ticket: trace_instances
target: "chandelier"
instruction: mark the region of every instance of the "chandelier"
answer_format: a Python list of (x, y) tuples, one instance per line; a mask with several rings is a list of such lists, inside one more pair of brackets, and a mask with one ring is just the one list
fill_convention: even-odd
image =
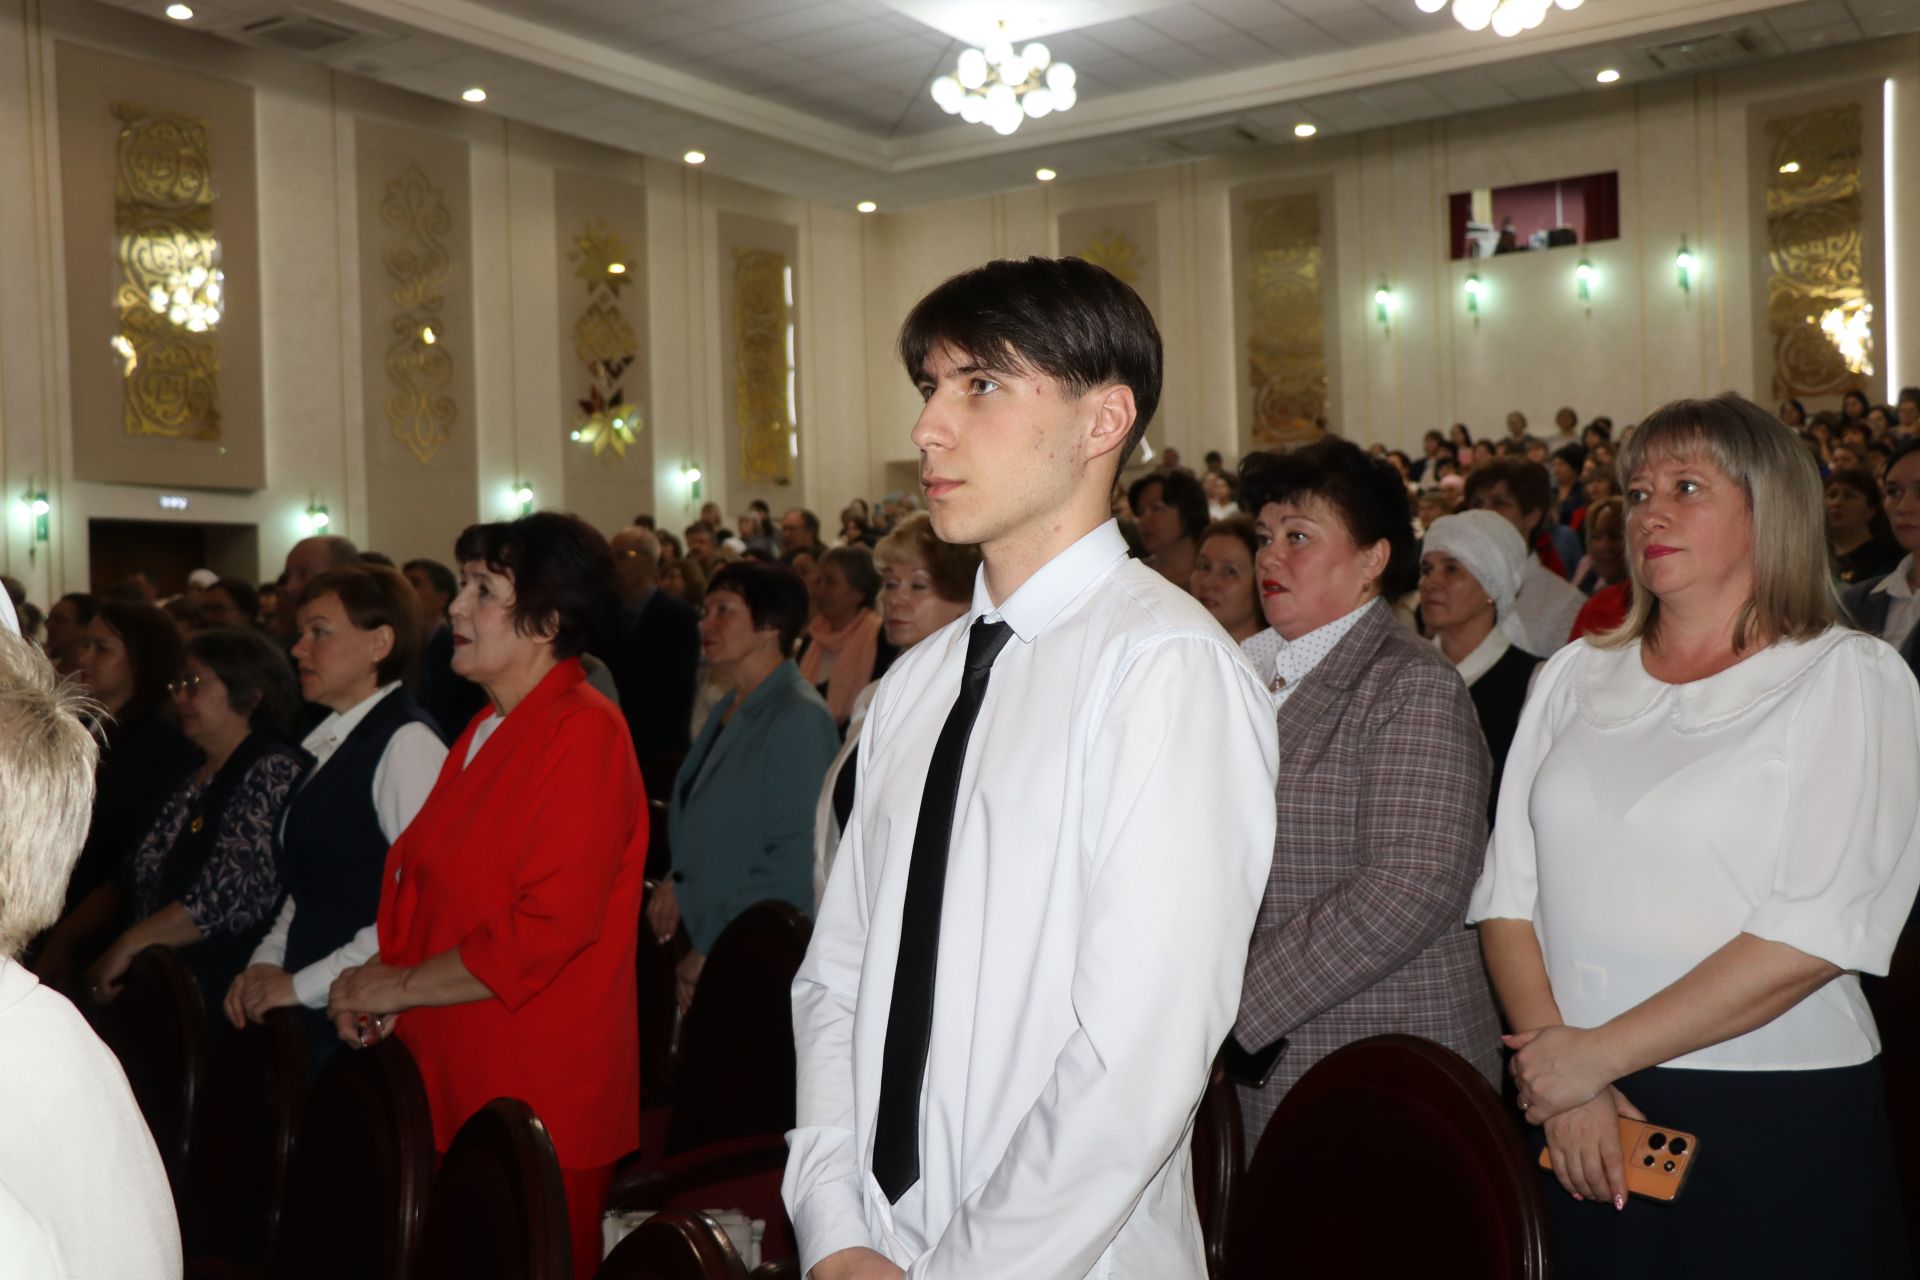
[(1013, 135), (1025, 118), (1037, 119), (1073, 108), (1077, 100), (1076, 74), (1071, 65), (1053, 60), (1045, 44), (1031, 42), (1016, 52), (1004, 34), (1004, 23), (1001, 34), (983, 49), (967, 48), (960, 54), (955, 71), (932, 81), (931, 97), (946, 113), (959, 115), (969, 123), (986, 123), (1002, 136)]
[[(1569, 11), (1579, 8), (1584, 0), (1451, 0), (1451, 11), (1456, 20), (1470, 31), (1482, 31), (1490, 26), (1497, 35), (1509, 38), (1541, 25), (1548, 11), (1554, 7)], [(1449, 6), (1449, 0), (1415, 0), (1416, 5), (1422, 12), (1435, 13)]]

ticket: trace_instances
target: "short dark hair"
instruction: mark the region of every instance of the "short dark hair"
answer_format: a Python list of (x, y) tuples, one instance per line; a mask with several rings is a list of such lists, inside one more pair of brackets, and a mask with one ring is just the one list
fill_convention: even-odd
[(703, 534), (711, 539), (716, 536), (716, 532), (710, 524), (702, 520), (686, 526), (683, 532), (685, 537), (690, 539), (697, 534)]
[(374, 550), (360, 552), (359, 560), (366, 564), (393, 568), (397, 568), (396, 562), (386, 553)]
[(407, 561), (403, 568), (403, 572), (419, 572), (428, 579), (434, 590), (451, 598), (458, 593), (458, 578), (449, 567), (431, 559), (419, 558)]
[(1906, 441), (1895, 448), (1889, 457), (1883, 470), (1883, 475), (1891, 471), (1894, 467), (1909, 457), (1920, 453), (1920, 439)]
[(1893, 402), (1897, 405), (1902, 402), (1912, 402), (1920, 405), (1920, 386), (1908, 386), (1900, 389)]
[(1580, 470), (1588, 457), (1588, 451), (1585, 446), (1578, 443), (1570, 443), (1559, 448), (1551, 454), (1551, 458), (1567, 462), (1577, 474)]
[(1030, 257), (1021, 262), (1002, 258), (949, 278), (917, 303), (902, 325), (897, 347), (909, 377), (919, 381), (933, 348), (944, 343), (996, 368), (1036, 371), (1057, 381), (1075, 397), (1109, 382), (1127, 386), (1133, 394), (1137, 416), (1117, 460), (1123, 470), (1156, 411), (1162, 388), (1162, 341), (1151, 312), (1133, 289), (1104, 269), (1076, 257)]
[(745, 602), (755, 630), (777, 628), (781, 656), (791, 656), (809, 617), (810, 599), (804, 582), (790, 566), (737, 561), (725, 565), (714, 574), (707, 587), (707, 596), (722, 590), (739, 596)]
[(1197, 478), (1183, 468), (1163, 473), (1151, 473), (1133, 482), (1128, 491), (1129, 507), (1137, 513), (1142, 496), (1150, 486), (1160, 486), (1162, 503), (1174, 508), (1178, 513), (1182, 538), (1197, 542), (1209, 522), (1210, 512), (1204, 489)]
[(1379, 579), (1382, 594), (1390, 599), (1405, 593), (1416, 581), (1418, 552), (1405, 482), (1391, 464), (1348, 441), (1329, 436), (1287, 453), (1256, 453), (1243, 460), (1241, 468), (1240, 507), (1256, 516), (1266, 505), (1318, 498), (1336, 511), (1356, 545), (1363, 548), (1385, 540), (1389, 548), (1388, 562)]
[(223, 578), (216, 581), (208, 590), (219, 590), (225, 592), (238, 611), (250, 621), (257, 618), (260, 612), (258, 591), (248, 581), (237, 578)]
[(1199, 541), (1203, 543), (1217, 537), (1233, 538), (1243, 543), (1251, 556), (1257, 556), (1259, 548), (1257, 531), (1252, 518), (1240, 513), (1209, 524), (1203, 532)]
[(352, 625), (363, 633), (384, 626), (391, 627), (395, 637), (387, 655), (376, 667), (376, 679), (382, 685), (414, 675), (420, 651), (420, 607), (415, 592), (400, 571), (387, 565), (365, 564), (334, 569), (313, 578), (300, 596), (299, 606), (304, 607), (330, 594), (338, 598)]
[(248, 629), (221, 627), (200, 632), (186, 642), (185, 656), (197, 660), (211, 670), (226, 687), (229, 705), (234, 712), (246, 716), (252, 728), (279, 736), (289, 731), (301, 701), (287, 657), (259, 632)]
[(1506, 483), (1524, 514), (1547, 511), (1553, 502), (1553, 493), (1548, 475), (1542, 467), (1524, 460), (1500, 458), (1472, 471), (1465, 480), (1463, 502), (1470, 507), (1480, 493), (1499, 483)]
[(1866, 498), (1873, 513), (1877, 515), (1884, 510), (1884, 498), (1878, 483), (1869, 471), (1852, 468), (1836, 468), (1825, 478), (1822, 491), (1835, 485), (1850, 489)]
[(818, 543), (821, 526), (821, 521), (817, 514), (810, 510), (803, 507), (795, 507), (789, 509), (787, 514), (798, 513), (813, 537), (814, 542)]
[(184, 648), (179, 630), (161, 608), (145, 602), (108, 599), (100, 601), (95, 614), (125, 646), (129, 668), (135, 688), (117, 718), (124, 722), (143, 718), (167, 707), (167, 684), (179, 675)]
[(607, 633), (614, 613), (617, 594), (613, 557), (606, 539), (590, 525), (572, 514), (538, 511), (511, 521), (475, 524), (463, 531), (454, 547), (458, 563), (483, 562), (491, 571), (512, 577), (514, 585), (514, 627), (518, 634), (535, 636), (551, 627), (553, 653), (560, 659), (576, 657)]
[(77, 621), (82, 625), (89, 624), (96, 615), (100, 606), (100, 600), (92, 594), (81, 592), (70, 592), (60, 597), (56, 604), (69, 603), (74, 604)]
[(872, 608), (875, 603), (881, 580), (870, 549), (864, 545), (844, 545), (829, 549), (819, 562), (820, 567), (830, 564), (836, 565), (851, 587), (861, 595), (863, 607)]

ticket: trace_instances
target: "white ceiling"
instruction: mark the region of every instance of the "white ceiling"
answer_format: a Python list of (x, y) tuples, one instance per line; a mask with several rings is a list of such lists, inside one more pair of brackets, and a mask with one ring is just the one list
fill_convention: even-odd
[[(1007, 0), (1079, 74), (1080, 106), (1002, 137), (942, 114), (927, 92), (965, 45), (947, 32), (971, 30), (992, 7), (969, 0), (193, 0), (196, 28), (257, 43), (244, 29), (269, 18), (317, 18), (362, 33), (362, 38), (310, 55), (341, 69), (445, 101), (474, 84), (487, 88), (484, 110), (635, 152), (674, 158), (691, 147), (707, 152), (711, 171), (834, 205), (870, 198), (890, 209), (1031, 184), (1037, 164), (1075, 178), (1176, 161), (1222, 148), (1293, 144), (1291, 125), (1309, 120), (1331, 135), (1605, 88), (1592, 80), (1600, 66), (1620, 67), (1626, 85), (1668, 75), (1645, 51), (1673, 41), (1738, 31), (1754, 39), (1761, 59), (1920, 29), (1920, 0), (1591, 0), (1512, 40), (1462, 30), (1447, 13), (1423, 14), (1408, 0)], [(157, 20), (168, 0), (106, 0)]]

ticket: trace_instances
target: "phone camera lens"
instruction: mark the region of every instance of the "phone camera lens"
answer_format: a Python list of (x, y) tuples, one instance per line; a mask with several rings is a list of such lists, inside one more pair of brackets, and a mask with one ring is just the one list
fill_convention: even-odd
[(1663, 1167), (1665, 1172), (1674, 1172), (1676, 1168), (1676, 1162), (1672, 1160), (1667, 1160)]
[(1650, 1154), (1643, 1157), (1643, 1165), (1650, 1168), (1655, 1164), (1655, 1157)]
[(1649, 1135), (1648, 1140), (1648, 1145), (1650, 1149), (1657, 1151), (1663, 1148), (1667, 1140), (1666, 1135), (1660, 1132), (1654, 1132)]
[(1684, 1154), (1688, 1145), (1686, 1139), (1682, 1137), (1674, 1137), (1669, 1144), (1668, 1149), (1673, 1156), (1679, 1156)]

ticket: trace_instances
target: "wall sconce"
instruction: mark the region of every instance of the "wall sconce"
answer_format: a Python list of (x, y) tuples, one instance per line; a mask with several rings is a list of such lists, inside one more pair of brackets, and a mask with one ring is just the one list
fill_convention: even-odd
[(703, 494), (701, 485), (703, 473), (697, 464), (688, 461), (680, 470), (679, 479), (688, 487), (690, 499), (699, 500)]
[(522, 479), (516, 486), (513, 492), (513, 500), (520, 506), (520, 516), (532, 514), (535, 496), (532, 486)]
[(22, 508), (32, 521), (32, 542), (37, 543), (50, 542), (50, 502), (45, 488), (30, 478), (29, 483), (20, 500)]
[(327, 505), (317, 494), (302, 514), (302, 524), (309, 533), (322, 533), (330, 526), (331, 518)]
[(1374, 294), (1375, 314), (1376, 320), (1385, 332), (1390, 332), (1391, 324), (1391, 313), (1397, 308), (1397, 299), (1388, 281), (1383, 277)]
[(1576, 267), (1576, 284), (1578, 297), (1584, 303), (1591, 303), (1591, 287), (1597, 279), (1598, 273), (1588, 260), (1582, 259)]
[(1469, 274), (1465, 282), (1466, 305), (1468, 311), (1477, 321), (1480, 310), (1480, 302), (1486, 291), (1486, 286), (1477, 274)]
[(1692, 277), (1697, 267), (1697, 260), (1688, 248), (1686, 240), (1683, 235), (1680, 247), (1675, 259), (1677, 282), (1682, 291), (1691, 293)]

